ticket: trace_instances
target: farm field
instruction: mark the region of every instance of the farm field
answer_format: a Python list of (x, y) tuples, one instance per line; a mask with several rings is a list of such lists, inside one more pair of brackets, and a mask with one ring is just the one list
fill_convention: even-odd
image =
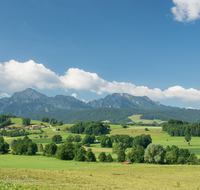
[[(200, 175), (200, 165), (164, 165), (142, 164), (137, 164), (123, 165), (120, 163), (115, 162), (111, 163), (102, 163), (98, 162), (94, 163), (69, 161), (59, 160), (53, 157), (45, 157), (40, 154), (43, 154), (39, 152), (34, 156), (23, 156), (8, 154), (0, 155), (0, 189), (5, 189), (6, 185), (8, 189), (175, 189), (179, 188), (184, 189), (200, 189), (200, 183), (199, 179)], [(184, 140), (184, 137), (171, 137), (165, 132), (163, 132), (161, 127), (149, 126), (131, 126), (126, 129), (122, 128), (121, 125), (110, 125), (111, 130), (109, 135), (120, 134), (127, 134), (132, 136), (136, 136), (142, 134), (150, 134), (153, 142), (163, 145), (164, 147), (174, 145), (178, 146), (180, 148), (186, 148), (195, 153), (200, 159), (200, 137), (193, 137), (190, 143), (190, 147)], [(43, 129), (44, 133), (48, 135), (46, 139), (35, 138), (39, 136), (35, 134), (28, 135), (34, 143), (41, 143), (44, 145), (51, 142), (51, 138), (56, 134), (61, 134), (64, 143), (67, 137), (71, 133), (67, 131), (53, 131), (53, 128), (48, 127)], [(107, 154), (112, 153), (112, 148), (102, 148), (98, 142), (90, 145), (97, 158), (100, 152), (104, 152)], [(19, 137), (6, 137), (5, 141), (9, 143), (14, 139), (21, 138)], [(31, 182), (25, 182), (23, 176), (27, 176), (27, 180), (34, 180)], [(39, 125), (41, 121), (32, 121), (32, 123)], [(20, 179), (17, 181), (9, 182), (5, 175), (12, 181), (13, 180)], [(16, 118), (15, 122), (21, 122), (20, 118)], [(116, 158), (117, 154), (112, 154), (112, 158)], [(57, 127), (62, 130), (62, 126)], [(84, 139), (84, 134), (80, 136)], [(144, 130), (148, 127), (148, 131)], [(71, 126), (71, 124), (65, 126)], [(17, 124), (21, 126), (20, 123)]]

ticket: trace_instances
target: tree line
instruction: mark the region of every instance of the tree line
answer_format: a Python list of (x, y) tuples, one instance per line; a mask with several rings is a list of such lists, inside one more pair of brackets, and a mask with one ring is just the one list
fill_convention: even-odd
[(185, 136), (189, 134), (189, 135), (196, 136), (200, 137), (200, 121), (199, 123), (193, 122), (194, 123), (189, 123), (189, 122), (176, 119), (169, 119), (168, 122), (164, 123), (162, 126), (162, 130), (167, 132), (170, 136)]

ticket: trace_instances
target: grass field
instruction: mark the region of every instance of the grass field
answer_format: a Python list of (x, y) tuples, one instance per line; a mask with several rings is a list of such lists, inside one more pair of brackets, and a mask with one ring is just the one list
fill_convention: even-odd
[(159, 124), (160, 124), (164, 122), (166, 121), (156, 120), (157, 119), (151, 120), (141, 119), (139, 118), (143, 115), (134, 115), (127, 117), (133, 121), (133, 122), (138, 123), (144, 123), (144, 124), (156, 122)]
[[(98, 162), (94, 163), (68, 161), (64, 161), (51, 157), (45, 157), (38, 153), (34, 156), (19, 156), (10, 154), (0, 155), (0, 189), (178, 189), (200, 189), (200, 165), (164, 165), (142, 164), (121, 165), (121, 163), (114, 162), (112, 163), (102, 163)], [(186, 148), (195, 153), (200, 159), (200, 137), (193, 137), (190, 143), (190, 147), (184, 140), (184, 137), (171, 137), (165, 132), (163, 132), (161, 127), (149, 126), (142, 127), (140, 126), (132, 126), (126, 129), (122, 128), (121, 125), (111, 125), (111, 130), (109, 135), (120, 134), (127, 134), (132, 136), (136, 136), (142, 134), (150, 134), (152, 138), (153, 143), (157, 143), (161, 144), (165, 147), (168, 145), (176, 145), (180, 148)], [(71, 134), (67, 131), (56, 131), (54, 132), (52, 128), (48, 127), (43, 129), (48, 136), (46, 139), (34, 138), (39, 136), (34, 134), (28, 136), (35, 142), (44, 144), (43, 145), (51, 142), (51, 138), (56, 134), (60, 134), (65, 143), (67, 136)], [(100, 152), (112, 153), (112, 148), (101, 148), (100, 143), (93, 143), (91, 147), (97, 158)], [(17, 118), (12, 121), (15, 126), (21, 126), (21, 119)], [(4, 140), (9, 143), (13, 140), (19, 137), (8, 137)], [(42, 122), (39, 121), (33, 121), (30, 123), (38, 125)], [(24, 180), (23, 176), (27, 176), (27, 180), (36, 180), (31, 182), (25, 181)], [(116, 158), (116, 154), (112, 154), (113, 158)], [(62, 129), (63, 126), (59, 126), (55, 128), (59, 128)], [(146, 132), (145, 127), (150, 130)], [(84, 139), (84, 134), (80, 136)], [(7, 182), (5, 176), (8, 176)], [(8, 179), (16, 181), (11, 182)], [(20, 179), (17, 182), (16, 179)]]
[[(11, 187), (18, 186), (22, 189), (178, 189), (200, 189), (200, 183), (199, 179), (200, 175), (200, 166), (182, 165), (160, 165), (142, 164), (122, 165), (119, 163), (94, 163), (80, 162), (55, 160), (55, 158), (51, 158), (39, 156), (16, 156), (14, 160), (12, 155), (1, 155), (1, 158), (6, 166), (0, 163), (1, 168), (0, 172), (1, 180), (7, 179), (3, 176), (8, 176), (9, 180), (15, 179), (19, 179), (19, 182), (14, 182), (10, 184)], [(23, 176), (27, 176), (27, 180), (35, 180), (35, 182), (24, 182)], [(3, 181), (0, 185), (6, 185)]]

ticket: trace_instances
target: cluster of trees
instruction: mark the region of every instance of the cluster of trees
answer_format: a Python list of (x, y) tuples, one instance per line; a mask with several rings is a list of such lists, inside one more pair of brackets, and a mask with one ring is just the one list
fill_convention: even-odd
[(95, 162), (96, 160), (95, 154), (94, 154), (90, 148), (86, 151), (84, 147), (83, 148), (81, 143), (76, 143), (68, 142), (64, 143), (61, 145), (57, 147), (57, 145), (53, 142), (51, 143), (46, 145), (43, 151), (43, 155), (46, 156), (54, 156), (58, 158), (58, 159), (65, 160), (85, 161), (90, 162)]
[(0, 154), (3, 154), (8, 153), (9, 149), (9, 144), (6, 142), (5, 142), (3, 137), (0, 137)]
[(26, 135), (23, 139), (20, 138), (16, 140), (12, 140), (10, 145), (13, 150), (13, 152), (12, 150), (13, 155), (35, 155), (38, 150), (37, 148), (37, 144), (31, 141), (33, 140), (29, 139)]
[(191, 164), (195, 164), (199, 161), (198, 160), (195, 154), (193, 153), (189, 153), (191, 152), (187, 149), (179, 149), (177, 146), (173, 145), (170, 147), (171, 146), (167, 146), (165, 150), (166, 152), (165, 156), (165, 160), (167, 164), (187, 164), (185, 163)]
[(164, 123), (162, 126), (162, 130), (167, 132), (170, 136), (186, 136), (188, 134), (194, 136), (200, 136), (200, 123), (192, 122), (194, 123), (189, 123), (186, 121), (184, 121), (176, 119), (169, 119), (168, 122)]
[(31, 134), (23, 129), (22, 130), (18, 129), (14, 129), (12, 130), (8, 130), (10, 131), (5, 130), (1, 130), (0, 134), (3, 136), (7, 136), (12, 137), (23, 136)]
[(117, 143), (113, 148), (113, 152), (117, 154), (117, 161), (120, 162), (127, 161), (133, 163), (140, 163), (147, 162), (145, 163), (166, 164), (198, 164), (199, 161), (197, 157), (194, 153), (189, 153), (191, 152), (187, 149), (180, 149), (176, 146), (174, 145), (170, 147), (168, 146), (165, 150), (162, 145), (152, 143), (147, 146), (146, 151), (143, 146), (134, 146), (126, 155), (126, 147), (121, 143)]
[(78, 121), (76, 124), (71, 127), (70, 128), (70, 132), (73, 133), (82, 134), (84, 132), (85, 134), (92, 135), (92, 134), (100, 136), (102, 134), (107, 134), (109, 132), (110, 126), (99, 121), (92, 121), (88, 122)]
[(1, 116), (0, 114), (0, 128), (2, 128), (11, 124), (10, 114), (5, 114), (7, 115), (2, 114)]
[(101, 147), (112, 147), (115, 145), (113, 144), (121, 143), (127, 148), (128, 148), (139, 145), (139, 146), (143, 146), (145, 149), (152, 141), (151, 137), (148, 133), (148, 135), (142, 134), (135, 137), (132, 137), (128, 135), (123, 135), (115, 134), (117, 135), (112, 135), (109, 137), (105, 135), (101, 135), (99, 139), (101, 144)]

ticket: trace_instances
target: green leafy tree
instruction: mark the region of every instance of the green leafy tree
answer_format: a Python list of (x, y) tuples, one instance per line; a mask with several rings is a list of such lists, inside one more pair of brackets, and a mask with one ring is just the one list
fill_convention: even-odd
[(30, 125), (31, 121), (30, 118), (22, 118), (22, 123), (25, 127), (26, 126)]
[(71, 135), (70, 135), (66, 138), (66, 142), (73, 142), (74, 140), (73, 136)]
[(55, 125), (56, 125), (58, 121), (56, 119), (52, 118), (51, 117), (50, 124), (54, 126)]
[(127, 125), (123, 124), (121, 124), (122, 128), (127, 128)]
[(5, 143), (3, 138), (4, 137), (0, 138), (0, 154), (3, 154), (8, 153), (9, 149), (9, 145), (6, 141)]
[(113, 147), (113, 151), (112, 152), (117, 154), (117, 156), (120, 151), (124, 151), (124, 153), (126, 149), (126, 145), (124, 143), (120, 142), (118, 143), (114, 143)]
[(198, 159), (196, 155), (193, 153), (191, 153), (188, 159), (188, 164), (192, 165), (196, 165), (198, 163)]
[(99, 161), (102, 162), (106, 162), (107, 161), (107, 157), (105, 153), (106, 152), (101, 152), (98, 157)]
[(93, 135), (85, 135), (85, 136), (82, 142), (83, 146), (85, 144), (90, 144), (94, 143), (95, 140), (95, 136)]
[(117, 161), (120, 162), (124, 162), (125, 160), (126, 155), (124, 151), (123, 150), (119, 150), (117, 156)]
[(77, 152), (75, 156), (75, 160), (78, 161), (85, 161), (86, 159), (86, 151), (84, 147), (80, 147)]
[(109, 155), (108, 153), (107, 158), (107, 162), (113, 162), (113, 159), (110, 153)]
[(187, 142), (191, 141), (191, 135), (189, 133), (185, 135), (185, 139)]
[(133, 141), (133, 146), (139, 146), (137, 145), (142, 146), (145, 148), (151, 143), (152, 143), (152, 140), (150, 135), (148, 134), (149, 135), (141, 134), (143, 135), (136, 136)]
[(10, 148), (13, 149), (13, 145), (16, 141), (17, 143), (17, 140), (13, 139), (10, 144)]
[(49, 118), (47, 117), (42, 117), (42, 122), (47, 122), (48, 123), (49, 122)]
[(166, 157), (165, 155), (166, 163), (169, 164), (173, 164), (177, 163), (177, 162), (179, 155), (179, 148), (177, 146), (173, 145), (172, 144), (171, 148), (169, 147), (168, 146), (166, 150), (165, 148), (166, 152)]
[(164, 162), (165, 155), (165, 151), (162, 145), (158, 144), (157, 144), (152, 143), (148, 145), (146, 149), (144, 157), (144, 161), (151, 163), (158, 163), (160, 164)]
[(63, 160), (73, 160), (74, 156), (74, 148), (73, 143), (69, 142), (67, 142), (63, 144), (58, 147), (57, 154), (57, 158)]
[(62, 142), (62, 136), (60, 135), (54, 135), (52, 138), (52, 142), (56, 142), (54, 143), (58, 144)]
[(44, 150), (43, 151), (43, 156), (49, 156), (47, 157), (54, 156), (57, 150), (57, 145), (53, 142), (51, 143), (50, 143), (46, 145), (45, 146)]
[(80, 135), (75, 135), (74, 138), (74, 142), (81, 142), (82, 139)]
[(94, 153), (93, 153), (91, 148), (89, 148), (86, 153), (86, 160), (84, 161), (89, 162), (96, 162), (96, 158)]
[(126, 159), (128, 162), (137, 163), (143, 163), (144, 161), (144, 147), (142, 146), (136, 146), (138, 147), (133, 147), (130, 152), (126, 155)]
[(100, 137), (101, 147), (112, 147), (112, 143), (111, 138), (105, 135), (101, 135)]

